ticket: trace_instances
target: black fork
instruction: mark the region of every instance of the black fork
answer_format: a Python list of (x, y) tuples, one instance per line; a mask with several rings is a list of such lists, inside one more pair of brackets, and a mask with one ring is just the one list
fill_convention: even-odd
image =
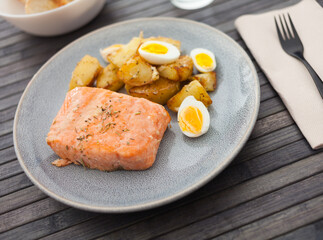
[[(283, 14), (283, 21), (281, 16), (279, 16), (279, 19), (282, 31), (279, 29), (278, 22), (275, 16), (275, 23), (277, 30), (278, 36), (282, 47), (286, 53), (296, 58), (302, 62), (305, 66), (309, 72), (312, 77), (321, 96), (323, 99), (323, 83), (319, 76), (318, 75), (304, 57), (303, 55), (304, 49), (303, 45), (298, 35), (294, 25), (289, 14), (288, 13), (289, 24), (290, 22), (291, 30), (287, 22), (286, 18)], [(283, 22), (284, 19), (284, 24)]]

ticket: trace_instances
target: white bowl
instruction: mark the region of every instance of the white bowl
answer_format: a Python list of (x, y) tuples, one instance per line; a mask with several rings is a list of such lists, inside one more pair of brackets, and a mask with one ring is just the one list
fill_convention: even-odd
[(24, 31), (34, 35), (43, 36), (51, 36), (63, 34), (74, 30), (84, 25), (94, 18), (101, 10), (107, 0), (75, 0), (70, 3), (58, 8), (44, 12), (32, 14), (25, 14), (24, 9), (24, 5), (17, 0), (0, 0), (0, 16)]

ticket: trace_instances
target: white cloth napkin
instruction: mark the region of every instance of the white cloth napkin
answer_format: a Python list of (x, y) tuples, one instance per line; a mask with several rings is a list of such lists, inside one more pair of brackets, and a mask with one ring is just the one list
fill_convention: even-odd
[(304, 56), (315, 70), (322, 80), (323, 78), (323, 8), (314, 0), (304, 0), (293, 6), (283, 9), (277, 11), (273, 11), (257, 15), (247, 15), (239, 17), (235, 22), (236, 27), (256, 60), (268, 78), (271, 84), (277, 92), (286, 106), (294, 120), (313, 149), (323, 148), (323, 101), (317, 89), (315, 84), (306, 68), (301, 62), (285, 53), (280, 44), (277, 34), (274, 22), (274, 16), (278, 16), (278, 14), (289, 13), (291, 17), (304, 46)]

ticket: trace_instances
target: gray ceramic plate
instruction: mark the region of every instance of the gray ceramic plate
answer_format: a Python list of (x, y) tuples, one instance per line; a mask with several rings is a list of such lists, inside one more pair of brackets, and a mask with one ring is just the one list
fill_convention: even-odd
[[(209, 26), (188, 20), (167, 18), (150, 18), (148, 19), (137, 19), (108, 26), (93, 32), (81, 38), (67, 46), (47, 62), (37, 73), (27, 87), (21, 99), (16, 113), (14, 125), (14, 140), (16, 153), (22, 167), (32, 182), (48, 195), (68, 205), (87, 210), (102, 212), (126, 212), (147, 209), (171, 202), (190, 193), (205, 184), (222, 171), (233, 159), (247, 140), (255, 123), (258, 111), (260, 94), (259, 85), (255, 69), (247, 55), (234, 41), (219, 31)], [(66, 94), (71, 74), (78, 61), (87, 53), (101, 60), (98, 49), (116, 43), (126, 43), (133, 37), (138, 35), (142, 29), (145, 36), (164, 36), (181, 40), (183, 53), (189, 54), (191, 49), (199, 47), (206, 48), (214, 52), (217, 59), (217, 72), (218, 86), (216, 91), (210, 94), (213, 104), (209, 108), (211, 123), (209, 131), (204, 135), (195, 139), (185, 137), (181, 132), (176, 121), (176, 114), (170, 113), (172, 118), (171, 127), (166, 131), (160, 146), (156, 160), (152, 168), (145, 171), (119, 171), (107, 173), (96, 170), (84, 170), (81, 166), (71, 165), (64, 168), (54, 167), (51, 162), (58, 158), (46, 143), (45, 139), (52, 121), (62, 104)]]

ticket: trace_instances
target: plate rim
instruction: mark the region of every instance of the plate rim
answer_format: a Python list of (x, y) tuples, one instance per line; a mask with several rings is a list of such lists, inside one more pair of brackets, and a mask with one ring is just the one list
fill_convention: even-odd
[[(65, 46), (45, 62), (32, 78), (26, 87), (18, 103), (14, 119), (13, 132), (14, 149), (20, 165), (31, 182), (46, 194), (56, 200), (69, 206), (88, 211), (104, 213), (122, 213), (140, 211), (158, 207), (180, 199), (195, 191), (213, 179), (227, 167), (241, 150), (247, 141), (255, 125), (259, 110), (260, 102), (260, 86), (258, 76), (255, 67), (250, 58), (242, 47), (234, 40), (229, 36), (221, 31), (207, 24), (187, 19), (171, 17), (148, 17), (146, 18), (139, 18), (113, 23), (90, 32), (78, 38)], [(245, 58), (252, 71), (256, 87), (255, 98), (256, 105), (253, 111), (252, 116), (246, 131), (232, 152), (222, 161), (218, 167), (214, 169), (202, 179), (184, 190), (165, 198), (146, 203), (138, 204), (130, 206), (115, 207), (90, 205), (71, 200), (55, 193), (48, 189), (33, 176), (26, 166), (20, 153), (17, 141), (17, 124), (21, 106), (26, 94), (33, 83), (40, 73), (45, 68), (59, 55), (68, 48), (82, 40), (101, 31), (121, 25), (137, 22), (148, 21), (150, 20), (171, 21), (183, 22), (189, 24), (193, 24), (210, 30), (216, 32), (235, 45)]]

